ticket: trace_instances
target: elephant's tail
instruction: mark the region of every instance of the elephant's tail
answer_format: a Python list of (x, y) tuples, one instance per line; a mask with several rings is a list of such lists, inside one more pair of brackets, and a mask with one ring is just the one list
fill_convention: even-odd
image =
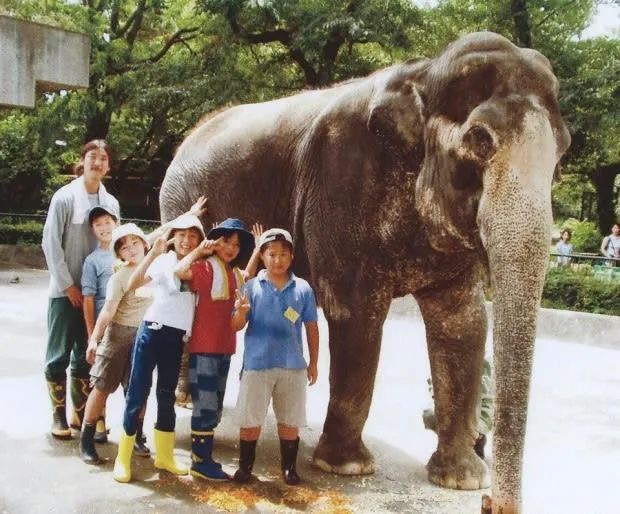
[(159, 199), (161, 222), (165, 223), (173, 219), (187, 211), (192, 204), (187, 186), (180, 170), (174, 166), (174, 161), (167, 171), (161, 186), (159, 195)]

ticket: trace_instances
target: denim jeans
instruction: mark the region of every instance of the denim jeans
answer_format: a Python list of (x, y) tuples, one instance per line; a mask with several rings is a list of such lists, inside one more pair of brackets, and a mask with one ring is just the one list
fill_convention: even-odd
[(178, 379), (185, 331), (148, 321), (143, 321), (137, 333), (133, 351), (132, 367), (126, 399), (126, 405), (123, 424), (126, 434), (131, 436), (136, 433), (138, 416), (148, 397), (152, 383), (153, 370), (157, 367), (158, 374), (156, 387), (157, 413), (156, 429), (168, 432), (174, 431), (176, 418), (174, 407), (175, 399), (175, 390)]

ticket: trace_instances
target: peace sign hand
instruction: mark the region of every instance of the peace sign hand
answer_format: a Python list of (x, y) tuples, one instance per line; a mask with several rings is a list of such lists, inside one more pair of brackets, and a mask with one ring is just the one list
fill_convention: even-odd
[(174, 238), (169, 241), (164, 237), (158, 237), (153, 244), (151, 250), (155, 255), (159, 255), (164, 254), (169, 244), (174, 243)]
[(201, 242), (199, 247), (199, 251), (202, 256), (208, 256), (213, 255), (217, 247), (221, 244), (223, 240), (223, 236), (222, 236), (215, 240), (210, 240), (206, 239)]
[(247, 290), (244, 290), (242, 294), (238, 289), (235, 292), (235, 301), (234, 306), (235, 310), (240, 312), (245, 315), (249, 312), (251, 306), (247, 294)]

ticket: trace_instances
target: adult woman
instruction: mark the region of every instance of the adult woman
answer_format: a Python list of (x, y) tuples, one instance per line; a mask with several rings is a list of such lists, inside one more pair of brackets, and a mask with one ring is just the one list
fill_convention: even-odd
[[(620, 259), (620, 223), (618, 221), (612, 225), (611, 234), (603, 238), (600, 250), (603, 255), (610, 258)], [(607, 261), (606, 264), (610, 266), (614, 266), (614, 261)]]
[(93, 207), (102, 206), (120, 217), (119, 202), (103, 187), (102, 180), (110, 169), (111, 155), (108, 145), (104, 140), (92, 140), (83, 146), (75, 171), (78, 178), (61, 188), (53, 195), (44, 227), (42, 245), (50, 275), (48, 314), (48, 337), (45, 362), (45, 374), (53, 410), (52, 436), (61, 439), (71, 439), (71, 433), (66, 421), (66, 368), (71, 365), (71, 394), (74, 411), (71, 421), (72, 428), (80, 429), (83, 410), (89, 390), (89, 365), (86, 360), (87, 335), (82, 312), (82, 295), (79, 287), (83, 261), (96, 246), (96, 240), (89, 225), (88, 214)]

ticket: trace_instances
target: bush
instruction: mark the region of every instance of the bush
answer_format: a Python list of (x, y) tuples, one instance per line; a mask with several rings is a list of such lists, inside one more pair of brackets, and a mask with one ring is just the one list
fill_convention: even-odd
[(0, 219), (0, 244), (41, 244), (43, 227), (42, 223), (35, 221), (29, 221), (18, 223), (13, 223), (8, 219)]
[(542, 306), (552, 308), (612, 315), (620, 315), (620, 282), (604, 280), (595, 277), (587, 271), (576, 271), (565, 268), (551, 268), (548, 273), (543, 292)]
[(587, 221), (579, 221), (573, 218), (570, 218), (564, 222), (562, 229), (567, 228), (571, 230), (572, 234), (571, 242), (573, 245), (575, 252), (599, 253), (600, 246), (602, 241), (602, 236), (593, 222)]

